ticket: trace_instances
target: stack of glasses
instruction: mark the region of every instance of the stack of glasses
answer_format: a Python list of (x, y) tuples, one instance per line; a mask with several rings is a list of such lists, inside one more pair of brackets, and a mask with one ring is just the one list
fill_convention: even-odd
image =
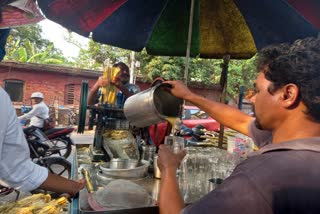
[(231, 174), (235, 167), (240, 161), (240, 157), (236, 155), (228, 153), (226, 150), (224, 150), (212, 147), (186, 147), (187, 154), (181, 164), (178, 177), (180, 186), (180, 190), (183, 195), (185, 203), (189, 203), (193, 202), (213, 190), (226, 178)]

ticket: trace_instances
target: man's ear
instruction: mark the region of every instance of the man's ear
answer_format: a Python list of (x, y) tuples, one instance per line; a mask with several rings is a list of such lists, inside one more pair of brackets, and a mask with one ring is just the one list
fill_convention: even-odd
[(286, 84), (282, 89), (282, 95), (281, 99), (282, 101), (282, 105), (287, 108), (290, 108), (296, 106), (297, 103), (298, 105), (299, 98), (298, 100), (299, 94), (299, 88), (294, 84)]

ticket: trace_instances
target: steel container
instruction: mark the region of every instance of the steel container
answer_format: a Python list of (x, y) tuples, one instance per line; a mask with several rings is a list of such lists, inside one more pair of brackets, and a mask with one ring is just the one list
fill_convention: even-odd
[(141, 159), (148, 161), (149, 161), (150, 164), (153, 164), (153, 158), (156, 151), (156, 147), (153, 145), (143, 145), (142, 148), (142, 157)]
[(121, 178), (141, 178), (146, 176), (148, 171), (149, 163), (148, 161), (142, 160), (140, 162), (136, 160), (128, 159), (112, 159), (111, 161), (100, 165), (100, 169), (101, 169), (103, 175)]
[(131, 96), (126, 101), (124, 105), (124, 113), (129, 122), (133, 125), (137, 127), (146, 127), (164, 121), (168, 117), (180, 117), (182, 108), (183, 100), (176, 97), (170, 94), (166, 89), (168, 89), (170, 85), (166, 84), (161, 84)]

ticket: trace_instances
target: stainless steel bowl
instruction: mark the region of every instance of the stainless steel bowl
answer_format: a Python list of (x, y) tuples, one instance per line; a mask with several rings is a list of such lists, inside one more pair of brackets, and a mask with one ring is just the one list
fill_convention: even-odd
[(105, 165), (108, 166), (105, 168), (116, 169), (131, 169), (136, 168), (138, 164), (138, 160), (130, 159), (113, 159)]
[(121, 178), (141, 178), (146, 176), (148, 171), (149, 163), (148, 161), (142, 160), (139, 163), (137, 160), (127, 159), (112, 159), (111, 161), (100, 165), (101, 170), (104, 175), (109, 176)]

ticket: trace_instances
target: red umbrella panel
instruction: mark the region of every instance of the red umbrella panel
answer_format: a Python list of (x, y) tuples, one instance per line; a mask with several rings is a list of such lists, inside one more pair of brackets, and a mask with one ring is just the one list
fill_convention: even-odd
[[(70, 0), (62, 0), (50, 1), (42, 0), (37, 3), (41, 6), (42, 11), (53, 21), (61, 24), (65, 27), (82, 35), (88, 37), (90, 33), (95, 29), (107, 18), (114, 12), (123, 4), (128, 0), (114, 0), (110, 1), (102, 0), (76, 0), (78, 1)], [(46, 7), (42, 6), (46, 4)]]

